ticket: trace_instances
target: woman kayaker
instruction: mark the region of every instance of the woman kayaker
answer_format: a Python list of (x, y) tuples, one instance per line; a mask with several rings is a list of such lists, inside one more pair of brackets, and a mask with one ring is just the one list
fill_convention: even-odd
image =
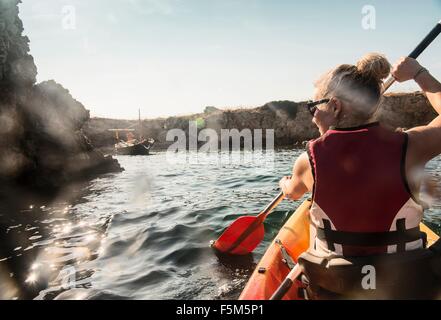
[[(424, 247), (424, 235), (418, 231), (423, 215), (423, 208), (418, 199), (423, 171), (426, 163), (441, 153), (441, 116), (436, 117), (431, 123), (402, 132), (389, 130), (370, 120), (377, 109), (381, 99), (382, 81), (391, 72), (391, 66), (382, 54), (368, 54), (355, 65), (343, 64), (328, 72), (316, 82), (315, 101), (308, 105), (313, 116), (313, 122), (319, 129), (321, 137), (308, 143), (306, 152), (300, 155), (293, 165), (292, 177), (283, 177), (280, 182), (281, 189), (288, 198), (297, 200), (309, 191), (313, 196), (310, 212), (311, 228), (311, 238), (309, 251), (320, 257), (342, 256), (353, 257), (410, 251)], [(396, 80), (401, 82), (413, 79), (421, 87), (437, 114), (441, 114), (441, 84), (413, 58), (401, 58), (393, 68), (392, 73)]]

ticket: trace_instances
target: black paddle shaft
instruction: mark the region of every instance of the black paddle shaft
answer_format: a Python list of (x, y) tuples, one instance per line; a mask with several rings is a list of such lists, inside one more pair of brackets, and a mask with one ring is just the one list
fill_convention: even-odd
[(409, 55), (410, 58), (417, 59), (419, 56), (433, 41), (441, 32), (441, 19), (437, 24), (430, 32), (421, 42)]
[(293, 281), (291, 279), (287, 278), (286, 278), (279, 287), (270, 298), (270, 300), (282, 300), (282, 299), (292, 286), (293, 285)]
[[(436, 25), (427, 35), (414, 50), (410, 53), (408, 57), (415, 59), (417, 59), (420, 55), (433, 41), (441, 32), (441, 19)], [(385, 82), (383, 86), (382, 93), (384, 94), (392, 85), (395, 81), (395, 80), (391, 75)]]

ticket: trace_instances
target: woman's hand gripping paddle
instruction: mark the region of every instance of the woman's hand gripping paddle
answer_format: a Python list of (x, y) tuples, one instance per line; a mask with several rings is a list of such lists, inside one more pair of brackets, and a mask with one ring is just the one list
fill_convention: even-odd
[[(409, 55), (408, 57), (415, 59), (417, 59), (420, 55), (436, 38), (441, 32), (441, 19), (435, 26), (426, 36), (419, 44)], [(384, 94), (392, 85), (395, 81), (395, 80), (391, 75), (385, 82), (383, 86), (382, 93)]]
[(238, 255), (243, 255), (251, 253), (261, 242), (264, 237), (264, 227), (263, 223), (266, 218), (271, 212), (284, 198), (284, 194), (281, 192), (258, 216), (244, 216), (239, 218), (232, 223), (215, 242), (212, 243), (212, 247), (223, 253)]

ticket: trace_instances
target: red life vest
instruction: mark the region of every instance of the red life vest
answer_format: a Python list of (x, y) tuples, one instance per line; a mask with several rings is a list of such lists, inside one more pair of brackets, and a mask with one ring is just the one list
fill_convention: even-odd
[(386, 253), (391, 253), (420, 248), (425, 245), (419, 227), (423, 214), (423, 208), (413, 198), (407, 183), (405, 172), (405, 163), (407, 147), (407, 134), (400, 132), (393, 132), (381, 127), (377, 122), (355, 128), (330, 129), (321, 137), (310, 142), (307, 147), (314, 180), (313, 203), (310, 210), (311, 220), (311, 250), (323, 255), (359, 256)]

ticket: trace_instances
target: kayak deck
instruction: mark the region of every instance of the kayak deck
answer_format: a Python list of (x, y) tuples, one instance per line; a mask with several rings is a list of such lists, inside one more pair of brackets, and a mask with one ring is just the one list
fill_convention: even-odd
[[(308, 249), (310, 240), (309, 233), (309, 210), (311, 203), (308, 199), (294, 212), (282, 228), (260, 261), (241, 294), (239, 300), (269, 300), (272, 295), (287, 276), (290, 270), (286, 263), (283, 262), (284, 256), (282, 253), (282, 246), (293, 260), (297, 263), (297, 259), (302, 253)], [(282, 300), (299, 300), (304, 298), (298, 294), (301, 283), (297, 280)], [(421, 224), (421, 231), (427, 233), (428, 247), (440, 238), (434, 232), (425, 225)]]

